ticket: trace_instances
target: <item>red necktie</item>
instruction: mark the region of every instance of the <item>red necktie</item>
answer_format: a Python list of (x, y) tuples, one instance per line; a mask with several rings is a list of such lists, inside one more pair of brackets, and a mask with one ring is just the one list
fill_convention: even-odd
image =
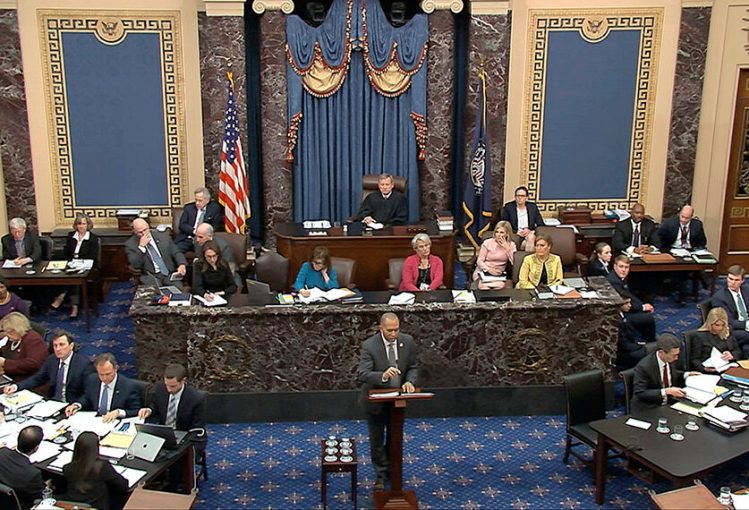
[(686, 226), (682, 226), (681, 229), (681, 242), (684, 247), (687, 243), (688, 231)]
[(667, 364), (663, 364), (663, 370), (662, 377), (663, 387), (666, 388), (670, 387), (668, 373), (668, 368)]

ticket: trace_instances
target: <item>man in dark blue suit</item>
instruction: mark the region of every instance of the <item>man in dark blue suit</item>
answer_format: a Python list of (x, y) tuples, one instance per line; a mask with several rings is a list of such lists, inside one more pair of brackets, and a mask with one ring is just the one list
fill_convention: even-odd
[(532, 250), (535, 243), (535, 229), (539, 226), (543, 226), (544, 222), (541, 213), (535, 203), (528, 201), (529, 192), (525, 186), (520, 186), (515, 191), (515, 200), (504, 205), (500, 219), (507, 221), (511, 224), (513, 231), (519, 235), (523, 240), (518, 249), (527, 249)]
[(362, 346), (358, 371), (358, 380), (361, 385), (360, 405), (366, 410), (369, 432), (371, 459), (376, 472), (375, 490), (383, 490), (390, 476), (390, 466), (388, 454), (389, 444), (386, 440), (385, 430), (389, 425), (391, 404), (373, 403), (368, 401), (369, 390), (376, 388), (396, 388), (409, 393), (413, 393), (416, 380), (418, 359), (416, 344), (411, 336), (400, 333), (399, 317), (392, 313), (384, 313), (381, 318), (378, 333), (367, 339)]
[(178, 231), (175, 236), (175, 243), (182, 252), (186, 252), (193, 249), (194, 238), (197, 227), (202, 223), (207, 223), (211, 225), (215, 231), (219, 232), (224, 231), (224, 214), (222, 206), (215, 201), (211, 200), (211, 193), (206, 187), (200, 187), (195, 190), (194, 194), (195, 202), (185, 205), (179, 224)]
[[(156, 383), (149, 407), (140, 409), (138, 416), (150, 422), (171, 426), (177, 430), (186, 431), (194, 429), (205, 429), (206, 419), (206, 403), (205, 394), (187, 384), (187, 371), (181, 364), (168, 364), (165, 369), (162, 382)], [(170, 406), (174, 406), (173, 414), (170, 413)]]
[(36, 499), (40, 498), (44, 485), (41, 470), (31, 463), (29, 456), (36, 452), (43, 438), (43, 430), (37, 426), (27, 426), (18, 432), (17, 448), (13, 450), (6, 448), (0, 448), (0, 482), (12, 488), (16, 493), (22, 508), (26, 509), (32, 507)]
[(630, 300), (621, 308), (628, 323), (640, 333), (646, 342), (651, 342), (655, 341), (655, 320), (653, 315), (654, 309), (653, 305), (649, 303), (645, 303), (633, 293), (631, 291), (627, 282), (627, 278), (630, 270), (630, 263), (627, 255), (620, 255), (615, 259), (613, 267), (614, 270), (608, 274), (607, 278), (619, 295), (626, 300)]
[(656, 244), (662, 252), (666, 252), (673, 248), (682, 248), (691, 250), (707, 247), (707, 241), (702, 222), (698, 219), (694, 218), (694, 211), (693, 207), (689, 205), (685, 205), (680, 211), (678, 216), (664, 220), (656, 232)]
[(95, 372), (93, 365), (87, 358), (76, 352), (76, 347), (73, 336), (69, 333), (64, 331), (58, 331), (53, 334), (52, 343), (55, 356), (49, 357), (41, 369), (32, 376), (19, 383), (7, 386), (3, 391), (7, 394), (26, 389), (34, 389), (45, 385), (49, 385), (48, 397), (59, 401), (71, 403), (78, 401), (84, 395), (84, 386), (89, 376)]
[(141, 406), (141, 398), (139, 390), (135, 382), (117, 373), (117, 361), (112, 353), (104, 353), (97, 356), (94, 361), (96, 375), (91, 375), (86, 382), (83, 396), (65, 409), (66, 416), (71, 416), (80, 410), (97, 411), (99, 415), (103, 416), (105, 423), (120, 418), (136, 416)]
[(732, 265), (728, 270), (726, 286), (718, 290), (713, 296), (711, 302), (711, 307), (722, 307), (727, 313), (733, 334), (745, 355), (749, 356), (749, 307), (749, 292), (746, 288), (742, 286), (744, 280), (745, 270), (741, 265)]
[(636, 415), (646, 409), (668, 404), (669, 398), (683, 398), (685, 395), (682, 389), (684, 382), (684, 372), (677, 367), (681, 344), (677, 338), (670, 334), (662, 334), (657, 341), (657, 350), (643, 358), (635, 367), (633, 382), (633, 395), (630, 408), (631, 414)]
[(2, 245), (2, 253), (3, 259), (10, 260), (14, 260), (17, 265), (24, 265), (41, 260), (42, 254), (42, 250), (40, 242), (35, 233), (27, 229), (26, 221), (21, 218), (12, 218), (9, 223), (10, 234), (3, 236), (1, 241)]

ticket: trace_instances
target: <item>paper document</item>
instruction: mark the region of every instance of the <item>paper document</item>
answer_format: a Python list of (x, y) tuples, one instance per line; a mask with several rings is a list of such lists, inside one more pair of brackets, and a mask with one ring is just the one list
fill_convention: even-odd
[(413, 304), (415, 301), (415, 295), (411, 293), (406, 292), (402, 292), (402, 293), (391, 296), (387, 304), (403, 305), (408, 304)]
[(544, 224), (547, 226), (559, 226), (561, 223), (559, 219), (555, 218), (544, 218)]
[(13, 410), (17, 410), (37, 403), (43, 400), (41, 396), (28, 390), (21, 390), (21, 391), (8, 395), (0, 395), (0, 404)]
[(131, 444), (135, 436), (134, 434), (122, 433), (113, 431), (103, 438), (100, 443), (101, 446), (117, 448), (124, 449), (126, 450)]
[(119, 459), (123, 457), (127, 454), (127, 448), (120, 448), (100, 445), (99, 450), (100, 455), (112, 458)]
[(599, 298), (598, 292), (594, 291), (581, 291), (580, 294), (582, 298), (587, 299), (595, 299)]
[(212, 299), (213, 300), (209, 301), (202, 297), (197, 294), (193, 297), (205, 306), (209, 307), (225, 305), (228, 302), (222, 296), (214, 294)]
[(325, 291), (315, 287), (316, 288), (309, 289), (310, 295), (306, 297), (300, 294), (298, 298), (300, 302), (306, 304), (318, 302), (330, 302), (355, 295), (354, 292), (346, 288), (338, 288)]
[(146, 475), (146, 471), (136, 469), (132, 468), (128, 468), (123, 466), (114, 466), (115, 470), (125, 478), (128, 480), (129, 486), (131, 488), (142, 478)]
[(36, 403), (27, 413), (27, 415), (42, 418), (49, 418), (67, 406), (67, 403), (53, 400), (47, 400)]
[(368, 395), (372, 398), (391, 398), (396, 397), (400, 395), (400, 391), (391, 391), (393, 392), (375, 393)]
[(671, 255), (675, 256), (676, 257), (688, 257), (691, 255), (689, 250), (681, 248), (672, 248), (670, 251)]
[(308, 220), (303, 222), (303, 228), (308, 229), (327, 229), (331, 228), (331, 223), (327, 220), (322, 220), (312, 221)]
[(67, 267), (81, 271), (91, 270), (93, 266), (93, 259), (74, 259), (67, 263)]
[(62, 270), (66, 269), (67, 265), (67, 261), (65, 260), (57, 260), (55, 261), (49, 261), (45, 267), (46, 270)]
[(476, 303), (476, 298), (474, 293), (469, 290), (451, 290), (452, 294), (454, 303)]
[(7, 343), (9, 340), (7, 336), (2, 336), (4, 337), (0, 338), (0, 348), (4, 347)]
[(488, 283), (494, 282), (498, 282), (507, 281), (507, 276), (503, 275), (498, 276), (492, 275), (483, 271), (479, 271), (479, 276), (482, 281)]
[(586, 283), (584, 279), (575, 277), (571, 277), (569, 278), (565, 278), (564, 280), (564, 284), (570, 287), (573, 287), (577, 289), (586, 287)]
[(72, 429), (80, 431), (90, 431), (95, 433), (100, 436), (104, 436), (116, 428), (119, 424), (118, 419), (108, 423), (104, 423), (102, 417), (96, 416), (96, 412), (92, 411), (84, 412), (85, 411), (80, 411), (62, 422), (63, 423)]
[(63, 467), (68, 464), (72, 461), (73, 452), (68, 450), (59, 453), (58, 457), (48, 465), (49, 468), (56, 469), (62, 471)]
[(60, 452), (60, 447), (53, 443), (46, 441), (42, 441), (39, 445), (37, 450), (33, 454), (29, 456), (29, 460), (33, 463), (43, 462), (59, 454)]
[(670, 407), (673, 409), (685, 413), (696, 416), (700, 416), (705, 407), (699, 406), (701, 407), (696, 407), (687, 403), (683, 402), (677, 402)]
[(631, 426), (645, 430), (648, 430), (652, 425), (651, 423), (633, 418), (629, 418), (625, 423), (627, 425)]
[(378, 222), (375, 222), (368, 224), (367, 227), (368, 228), (375, 230), (379, 230), (383, 228), (384, 228), (384, 224)]
[(732, 503), (735, 510), (749, 510), (749, 494), (740, 494), (742, 495), (735, 494), (731, 494)]
[(1, 268), (8, 269), (18, 268), (22, 267), (22, 266), (15, 263), (13, 259), (6, 259), (3, 264)]
[(715, 389), (720, 379), (719, 375), (702, 374), (700, 375), (694, 375), (687, 377), (684, 391), (688, 399), (699, 404), (704, 405), (716, 397)]
[(702, 365), (707, 368), (714, 368), (717, 372), (722, 372), (733, 366), (737, 366), (739, 365), (730, 361), (726, 361), (721, 358), (722, 354), (717, 348), (713, 346), (711, 350), (710, 357), (706, 360), (702, 362)]
[(743, 422), (747, 419), (747, 414), (734, 409), (726, 405), (710, 408), (705, 409), (704, 414), (707, 416), (711, 416), (726, 424), (739, 423)]
[(563, 285), (553, 285), (549, 287), (551, 291), (555, 294), (565, 295), (575, 290), (574, 287), (570, 287)]

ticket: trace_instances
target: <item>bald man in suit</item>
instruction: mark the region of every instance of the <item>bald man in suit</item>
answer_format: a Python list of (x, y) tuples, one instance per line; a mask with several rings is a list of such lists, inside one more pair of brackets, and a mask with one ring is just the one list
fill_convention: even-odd
[[(388, 452), (390, 443), (385, 440), (386, 429), (389, 425), (391, 404), (368, 402), (369, 389), (395, 388), (409, 393), (413, 392), (417, 376), (418, 357), (416, 344), (411, 336), (400, 332), (399, 318), (394, 313), (384, 313), (381, 318), (378, 333), (367, 339), (362, 346), (358, 374), (358, 380), (361, 384), (360, 403), (366, 412), (369, 432), (371, 459), (376, 471), (375, 490), (384, 490), (384, 484), (390, 480), (390, 466)], [(388, 430), (387, 437), (391, 435)]]

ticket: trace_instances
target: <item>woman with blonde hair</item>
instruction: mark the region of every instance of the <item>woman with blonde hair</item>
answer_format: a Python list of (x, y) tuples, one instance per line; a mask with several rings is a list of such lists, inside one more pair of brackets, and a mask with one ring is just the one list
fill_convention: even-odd
[[(504, 288), (512, 285), (512, 278), (511, 269), (517, 248), (512, 238), (512, 227), (509, 222), (503, 220), (496, 224), (492, 238), (485, 240), (480, 247), (475, 270), (473, 274), (473, 280), (478, 282), (478, 288), (483, 290)], [(506, 280), (496, 281), (485, 281), (482, 276), (494, 277), (501, 276), (507, 276)], [(491, 277), (485, 280), (493, 280)]]
[(704, 323), (691, 337), (689, 348), (689, 369), (704, 372), (715, 372), (715, 368), (707, 368), (703, 366), (703, 362), (711, 357), (713, 347), (721, 353), (721, 359), (727, 362), (738, 360), (742, 357), (742, 353), (729, 325), (726, 311), (721, 307), (711, 309), (708, 313)]
[(0, 350), (0, 371), (18, 382), (22, 381), (37, 372), (44, 364), (48, 355), (48, 350), (41, 336), (31, 328), (28, 318), (18, 312), (11, 312), (0, 321), (0, 327), (8, 338), (7, 343)]
[(518, 283), (516, 287), (522, 289), (532, 289), (541, 286), (546, 286), (559, 285), (563, 283), (563, 271), (560, 256), (551, 253), (552, 243), (551, 237), (546, 234), (537, 234), (535, 240), (535, 253), (524, 258), (520, 271)]

